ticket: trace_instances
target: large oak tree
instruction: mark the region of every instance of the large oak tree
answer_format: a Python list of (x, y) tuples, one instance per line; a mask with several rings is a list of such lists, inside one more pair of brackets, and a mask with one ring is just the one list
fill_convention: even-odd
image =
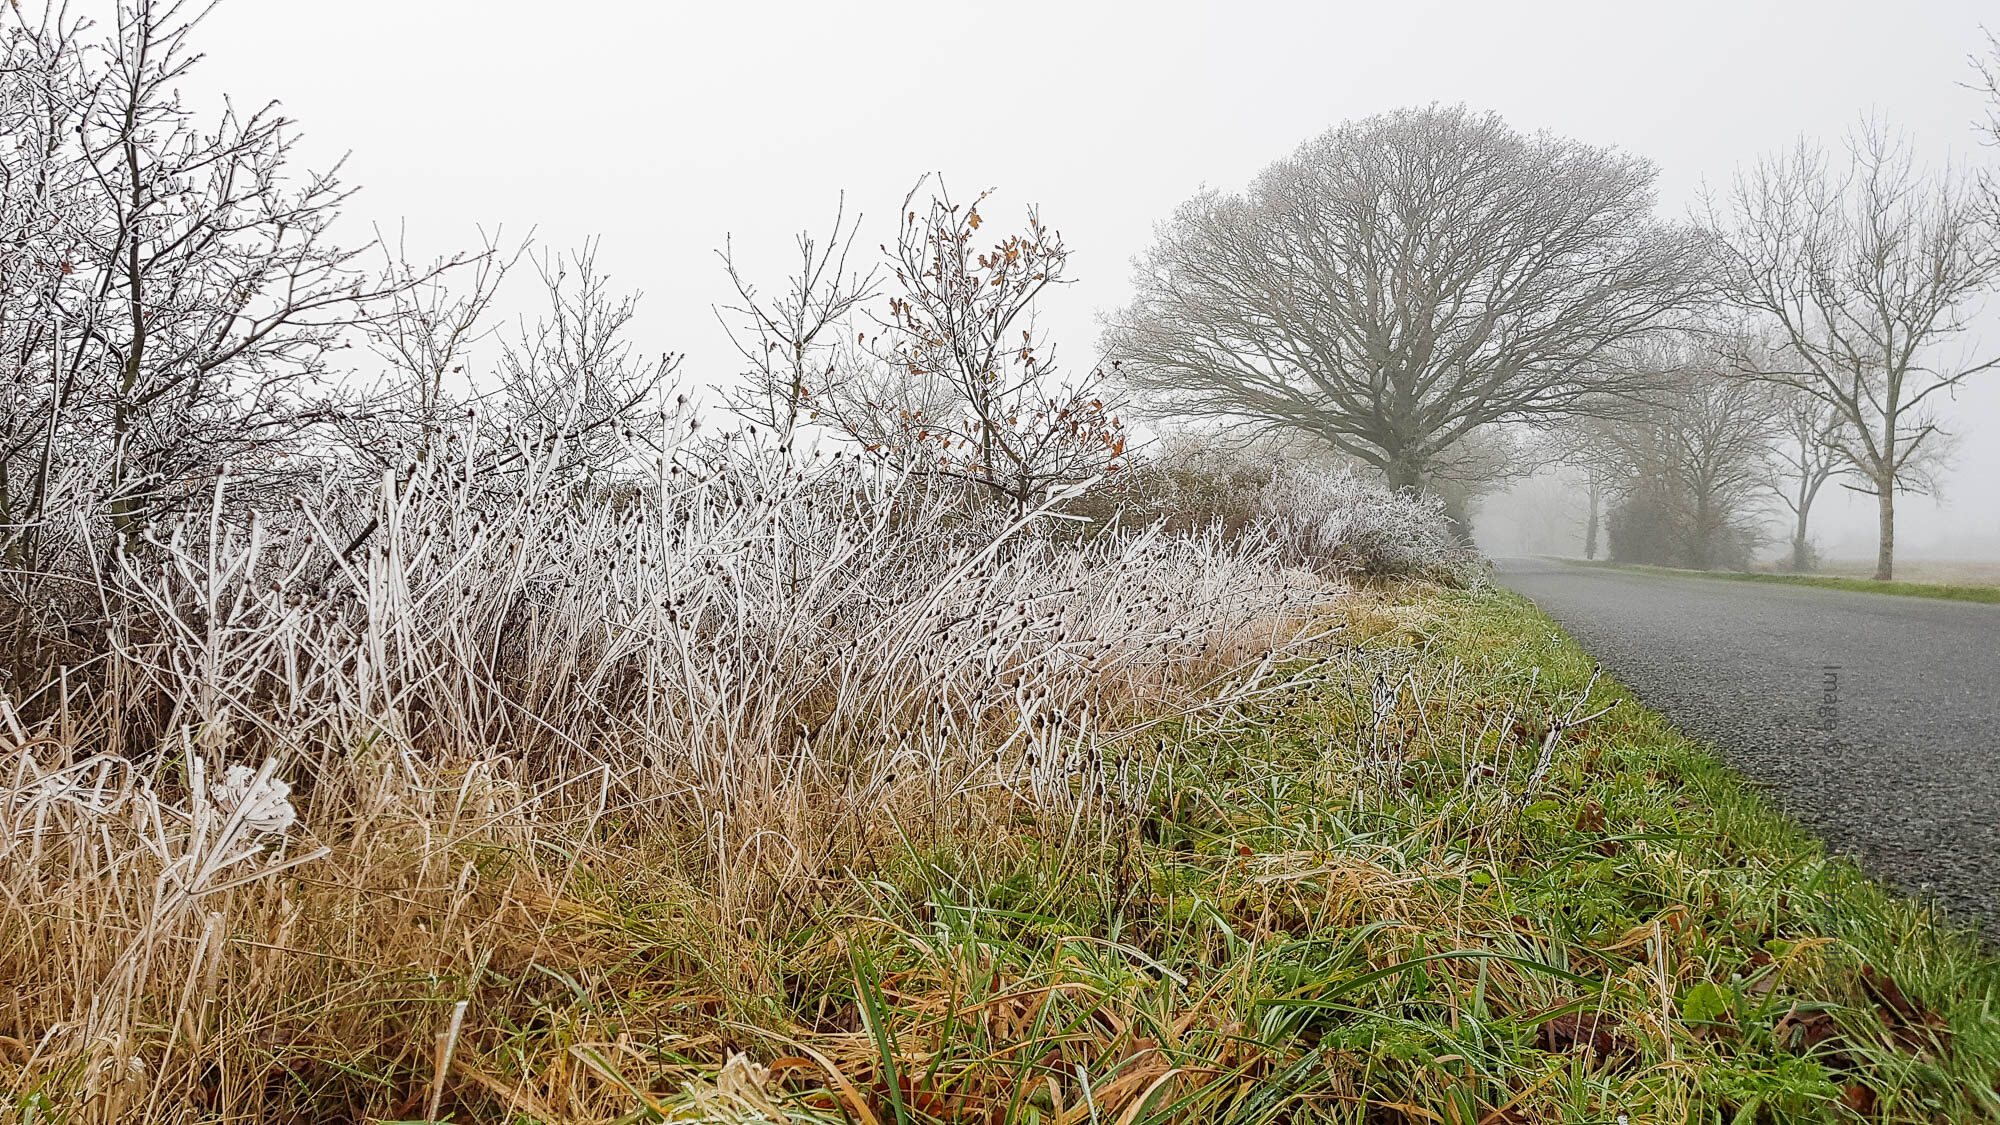
[(1697, 232), (1655, 218), (1654, 166), (1639, 157), (1543, 133), (1523, 134), (1494, 115), (1436, 107), (1404, 110), (1338, 126), (1264, 170), (1241, 195), (1206, 190), (1180, 207), (1136, 266), (1134, 299), (1109, 323), (1107, 348), (1130, 383), (1172, 413), (1238, 426), (1310, 435), (1381, 470), (1397, 488), (1422, 488), (1450, 466), (1465, 439), (1494, 422), (1553, 419), (1588, 399), (1603, 401), (1639, 389), (1643, 370), (1618, 360), (1617, 351), (1660, 331), (1703, 298), (1705, 241)]

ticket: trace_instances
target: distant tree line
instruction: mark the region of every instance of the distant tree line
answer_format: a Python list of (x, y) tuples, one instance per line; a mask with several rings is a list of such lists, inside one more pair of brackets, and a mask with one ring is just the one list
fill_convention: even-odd
[[(1874, 496), (1880, 513), (1877, 578), (1893, 575), (1896, 497), (1933, 491), (1953, 442), (1944, 405), (1955, 387), (2000, 365), (2000, 349), (1967, 339), (1970, 317), (2000, 279), (2000, 190), (1992, 172), (1922, 165), (1899, 134), (1874, 121), (1855, 129), (1836, 154), (1806, 141), (1745, 171), (1685, 223), (1656, 218), (1656, 168), (1633, 155), (1540, 133), (1523, 134), (1492, 115), (1433, 105), (1339, 125), (1263, 170), (1241, 194), (1206, 190), (1180, 207), (1135, 266), (1133, 300), (1110, 318), (1106, 347), (1122, 380), (1162, 413), (1231, 431), (1301, 436), (1380, 472), (1393, 487), (1448, 495), (1461, 523), (1480, 491), (1554, 462), (1580, 475), (1588, 499), (1587, 552), (1595, 557), (1601, 534), (1614, 558), (1702, 567), (1744, 567), (1764, 541), (1768, 514), (1784, 512), (1792, 567), (1812, 565), (1811, 510), (1829, 482)], [(1975, 82), (2000, 106), (2000, 49), (1990, 39)], [(1981, 127), (2000, 143), (2000, 110)]]

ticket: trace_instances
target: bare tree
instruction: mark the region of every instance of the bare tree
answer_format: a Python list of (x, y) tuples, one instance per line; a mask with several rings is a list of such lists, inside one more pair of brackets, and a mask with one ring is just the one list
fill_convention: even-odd
[[(407, 283), (371, 325), (370, 340), (390, 367), (385, 383), (339, 421), (340, 453), (358, 456), (371, 480), (392, 473), (399, 489), (417, 476), (427, 460), (449, 451), (459, 459), (464, 501), (475, 508), (502, 502), (521, 488), (524, 473), (547, 473), (585, 490), (616, 482), (640, 466), (635, 459), (643, 447), (661, 445), (651, 423), (682, 357), (669, 353), (649, 357), (636, 354), (626, 334), (640, 295), (616, 292), (596, 263), (596, 241), (566, 254), (544, 252), (533, 261), (548, 304), (533, 322), (523, 319), (509, 336), (485, 322), (503, 278), (529, 247), (504, 256), (493, 239), (485, 252), (460, 274), (461, 287), (395, 257), (388, 274)], [(462, 389), (448, 385), (473, 362), (470, 345), (497, 335), (499, 353), (480, 390), (469, 378)], [(372, 516), (353, 529), (341, 557), (349, 560), (381, 531), (380, 516)]]
[(1984, 133), (1989, 143), (2000, 145), (2000, 35), (1988, 29), (1982, 28), (1985, 40), (1985, 53), (1972, 55), (1969, 60), (1978, 77), (1969, 86), (1987, 96), (1988, 106), (1984, 119), (1977, 123), (1977, 128)]
[[(1978, 77), (1968, 86), (1985, 95), (1987, 105), (1983, 119), (1974, 124), (1989, 146), (2000, 147), (2000, 35), (1982, 26), (1985, 43), (1985, 53), (1972, 55), (1969, 60)], [(2000, 221), (2000, 172), (1988, 166), (1979, 172), (1979, 182), (1990, 212)]]
[[(1554, 459), (1575, 468), (1581, 474), (1587, 509), (1584, 534), (1585, 559), (1596, 560), (1603, 536), (1603, 507), (1627, 472), (1612, 429), (1617, 424), (1609, 414), (1597, 416), (1584, 409), (1551, 428), (1549, 433), (1554, 449)], [(1629, 414), (1630, 410), (1618, 410), (1618, 414)]]
[(737, 296), (737, 304), (718, 307), (715, 313), (748, 366), (743, 374), (744, 386), (732, 390), (727, 398), (733, 411), (753, 424), (764, 425), (777, 435), (781, 444), (788, 443), (802, 418), (812, 414), (814, 392), (837, 378), (838, 351), (855, 310), (877, 293), (876, 273), (851, 272), (846, 263), (861, 221), (846, 223), (844, 200), (823, 243), (802, 232), (796, 238), (797, 264), (781, 297), (764, 299), (737, 266), (732, 242), (719, 252)]
[(83, 93), (76, 26), (59, 24), (59, 14), (43, 11), (37, 24), (17, 9), (0, 47), (0, 172), (0, 536), (9, 565), (27, 564), (47, 530), (44, 512), (64, 510), (80, 502), (72, 490), (98, 491), (99, 475), (73, 472), (57, 445), (68, 434), (62, 416), (74, 393), (60, 379), (67, 357), (63, 346), (77, 331), (63, 332), (60, 311), (74, 302), (76, 262), (83, 257), (82, 233), (94, 225), (86, 167), (71, 157)]
[(1587, 526), (1585, 541), (1585, 559), (1595, 561), (1597, 554), (1601, 529), (1601, 515), (1605, 491), (1605, 481), (1602, 473), (1587, 470), (1585, 483), (1588, 507)]
[(377, 234), (385, 259), (384, 275), (402, 282), (389, 296), (385, 313), (368, 327), (368, 344), (387, 367), (381, 384), (369, 397), (369, 408), (352, 416), (345, 436), (349, 444), (365, 453), (374, 469), (397, 462), (463, 419), (472, 381), (468, 376), (476, 346), (491, 339), (498, 329), (489, 318), (503, 282), (529, 248), (527, 243), (506, 251), (497, 232), (484, 238), (484, 250), (463, 270), (448, 274), (438, 263), (414, 265), (400, 236), (393, 247)]
[(1772, 460), (1777, 476), (1770, 488), (1791, 516), (1792, 527), (1789, 569), (1800, 574), (1813, 568), (1813, 549), (1808, 531), (1811, 509), (1825, 484), (1851, 467), (1841, 450), (1842, 442), (1837, 433), (1842, 419), (1823, 398), (1790, 388), (1782, 388), (1777, 405), (1780, 439), (1773, 449)]
[(101, 32), (58, 5), (13, 6), (0, 81), (10, 150), (1, 174), (12, 252), (20, 258), (4, 290), (6, 417), (0, 421), (0, 512), (16, 562), (25, 562), (58, 522), (52, 500), (109, 516), (110, 529), (126, 537), (206, 491), (226, 464), (246, 488), (282, 488), (290, 475), (282, 456), (308, 429), (341, 417), (345, 405), (329, 384), (331, 355), (380, 312), (383, 300), (412, 279), (373, 277), (358, 260), (366, 249), (337, 246), (329, 230), (348, 192), (335, 170), (300, 173), (289, 163), (296, 132), (273, 104), (246, 114), (228, 103), (206, 117), (184, 102), (177, 88), (197, 60), (188, 37), (208, 6), (179, 0), (128, 0)]
[(1934, 172), (1918, 167), (1905, 141), (1872, 123), (1850, 135), (1845, 167), (1836, 167), (1822, 150), (1806, 142), (1737, 176), (1724, 217), (1711, 213), (1711, 221), (1725, 232), (1727, 280), (1735, 302), (1775, 324), (1789, 361), (1773, 371), (1746, 364), (1748, 374), (1786, 383), (1824, 402), (1839, 424), (1829, 432), (1859, 484), (1850, 486), (1877, 497), (1879, 533), (1876, 580), (1893, 576), (1895, 496), (1928, 491), (1945, 446), (1935, 408), (1941, 394), (2000, 364), (2000, 353), (1948, 355), (1945, 345), (1966, 334), (1977, 300), (2000, 279), (2000, 216), (1984, 205), (1963, 175), (1951, 169)]
[(1585, 400), (1641, 390), (1630, 370), (1604, 361), (1612, 350), (1655, 333), (1703, 297), (1704, 238), (1653, 217), (1655, 168), (1643, 159), (1546, 134), (1523, 135), (1496, 118), (1457, 107), (1406, 110), (1339, 126), (1262, 171), (1243, 196), (1207, 191), (1181, 206), (1136, 268), (1134, 301), (1108, 324), (1108, 349), (1134, 387), (1152, 395), (1166, 413), (1310, 435), (1381, 470), (1395, 488), (1421, 488), (1461, 441), (1490, 423), (1558, 417)]
[[(676, 353), (638, 354), (626, 337), (640, 294), (614, 291), (596, 261), (598, 243), (593, 239), (569, 254), (543, 254), (535, 263), (548, 300), (543, 313), (531, 324), (523, 322), (516, 337), (505, 344), (498, 367), (499, 384), (489, 422), (527, 430), (537, 440), (561, 440), (566, 448), (560, 469), (587, 482), (628, 456), (628, 431), (671, 381), (681, 359)], [(512, 445), (503, 432), (497, 446)]]
[(893, 283), (888, 309), (863, 351), (849, 354), (819, 395), (821, 414), (866, 450), (973, 486), (1025, 513), (1058, 489), (1086, 482), (1124, 464), (1128, 434), (1100, 369), (1080, 377), (1065, 377), (1056, 363), (1054, 347), (1039, 336), (1033, 320), (1037, 299), (1064, 281), (1069, 250), (1031, 208), (1024, 229), (988, 241), (980, 234), (987, 191), (968, 204), (955, 202), (941, 183), (925, 205), (917, 202), (928, 181), (921, 181), (904, 200), (895, 246), (887, 250)]
[(1656, 376), (1647, 409), (1593, 427), (1600, 445), (1590, 462), (1607, 471), (1607, 482), (1618, 499), (1612, 526), (1613, 558), (1705, 569), (1746, 565), (1759, 535), (1757, 513), (1770, 477), (1769, 458), (1778, 433), (1771, 387), (1732, 376), (1724, 354), (1702, 342), (1652, 350), (1645, 358)]

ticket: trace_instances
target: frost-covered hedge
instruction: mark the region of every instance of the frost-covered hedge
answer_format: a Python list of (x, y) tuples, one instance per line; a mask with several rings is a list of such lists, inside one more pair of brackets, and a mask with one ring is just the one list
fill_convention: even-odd
[(1476, 582), (1486, 567), (1476, 550), (1460, 542), (1438, 497), (1400, 493), (1368, 475), (1341, 466), (1312, 462), (1310, 452), (1286, 447), (1241, 447), (1182, 437), (1169, 439), (1077, 506), (1079, 511), (1101, 524), (1159, 524), (1179, 533), (1212, 530), (1229, 539), (1253, 539), (1275, 544), (1286, 564), (1319, 572), (1380, 577), (1420, 577), (1456, 584)]
[(1342, 570), (1377, 576), (1413, 576), (1460, 583), (1474, 581), (1484, 568), (1477, 552), (1459, 540), (1446, 515), (1444, 501), (1434, 496), (1396, 491), (1347, 469), (1298, 466), (1276, 470), (1257, 496), (1258, 528), (1277, 544), (1288, 563), (1321, 571)]

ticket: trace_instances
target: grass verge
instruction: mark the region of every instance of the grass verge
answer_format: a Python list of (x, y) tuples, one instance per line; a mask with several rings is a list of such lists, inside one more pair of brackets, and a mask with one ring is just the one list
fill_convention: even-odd
[[(160, 1033), (175, 1051), (200, 1052), (228, 1020), (255, 1025), (188, 1100), (187, 1121), (229, 1095), (268, 1107), (259, 1120), (647, 1121), (1125, 1125), (1174, 1122), (1406, 1124), (2000, 1122), (2000, 963), (1974, 939), (1877, 886), (1782, 817), (1698, 745), (1595, 673), (1587, 656), (1525, 600), (1501, 591), (1453, 592), (1403, 587), (1343, 601), (1343, 645), (1318, 662), (1319, 676), (1271, 710), (1176, 732), (1150, 802), (1114, 833), (1054, 825), (1024, 809), (967, 826), (897, 823), (884, 847), (746, 914), (702, 892), (697, 849), (607, 819), (590, 849), (556, 856), (566, 882), (529, 879), (533, 855), (469, 834), (414, 870), (375, 870), (376, 897), (406, 940), (379, 959), (338, 943), (354, 919), (322, 915), (309, 880), (292, 885), (246, 965), (221, 968), (220, 1003)], [(13, 1087), (17, 1116), (66, 1121), (50, 1093), (91, 1076), (41, 1073), (41, 1094), (23, 1084), (34, 1043), (0, 1041), (0, 1087)], [(435, 843), (411, 837), (405, 852), (428, 857)]]
[(2000, 604), (2000, 586), (1916, 583), (1821, 575), (1803, 575), (1729, 571), (1712, 571), (1569, 559), (1560, 559), (1570, 565), (1611, 568), (1664, 575), (1811, 586), (1852, 591), (1992, 604)]
[[(2000, 966), (1980, 945), (1836, 859), (1663, 719), (1600, 678), (1583, 710), (1615, 709), (1550, 739), (1551, 717), (1574, 713), (1594, 672), (1587, 656), (1527, 602), (1501, 591), (1387, 599), (1350, 615), (1361, 659), (1268, 719), (1199, 737), (1131, 841), (1100, 855), (1026, 838), (970, 864), (959, 854), (910, 854), (902, 870), (872, 882), (868, 908), (838, 930), (843, 960), (828, 964), (825, 930), (789, 938), (777, 973), (818, 975), (805, 1006), (818, 1020), (765, 1040), (783, 1080), (752, 1072), (787, 1113), (885, 1122), (1445, 1122), (1968, 1122), (2000, 1119)], [(689, 1096), (724, 1105), (727, 1080)]]

